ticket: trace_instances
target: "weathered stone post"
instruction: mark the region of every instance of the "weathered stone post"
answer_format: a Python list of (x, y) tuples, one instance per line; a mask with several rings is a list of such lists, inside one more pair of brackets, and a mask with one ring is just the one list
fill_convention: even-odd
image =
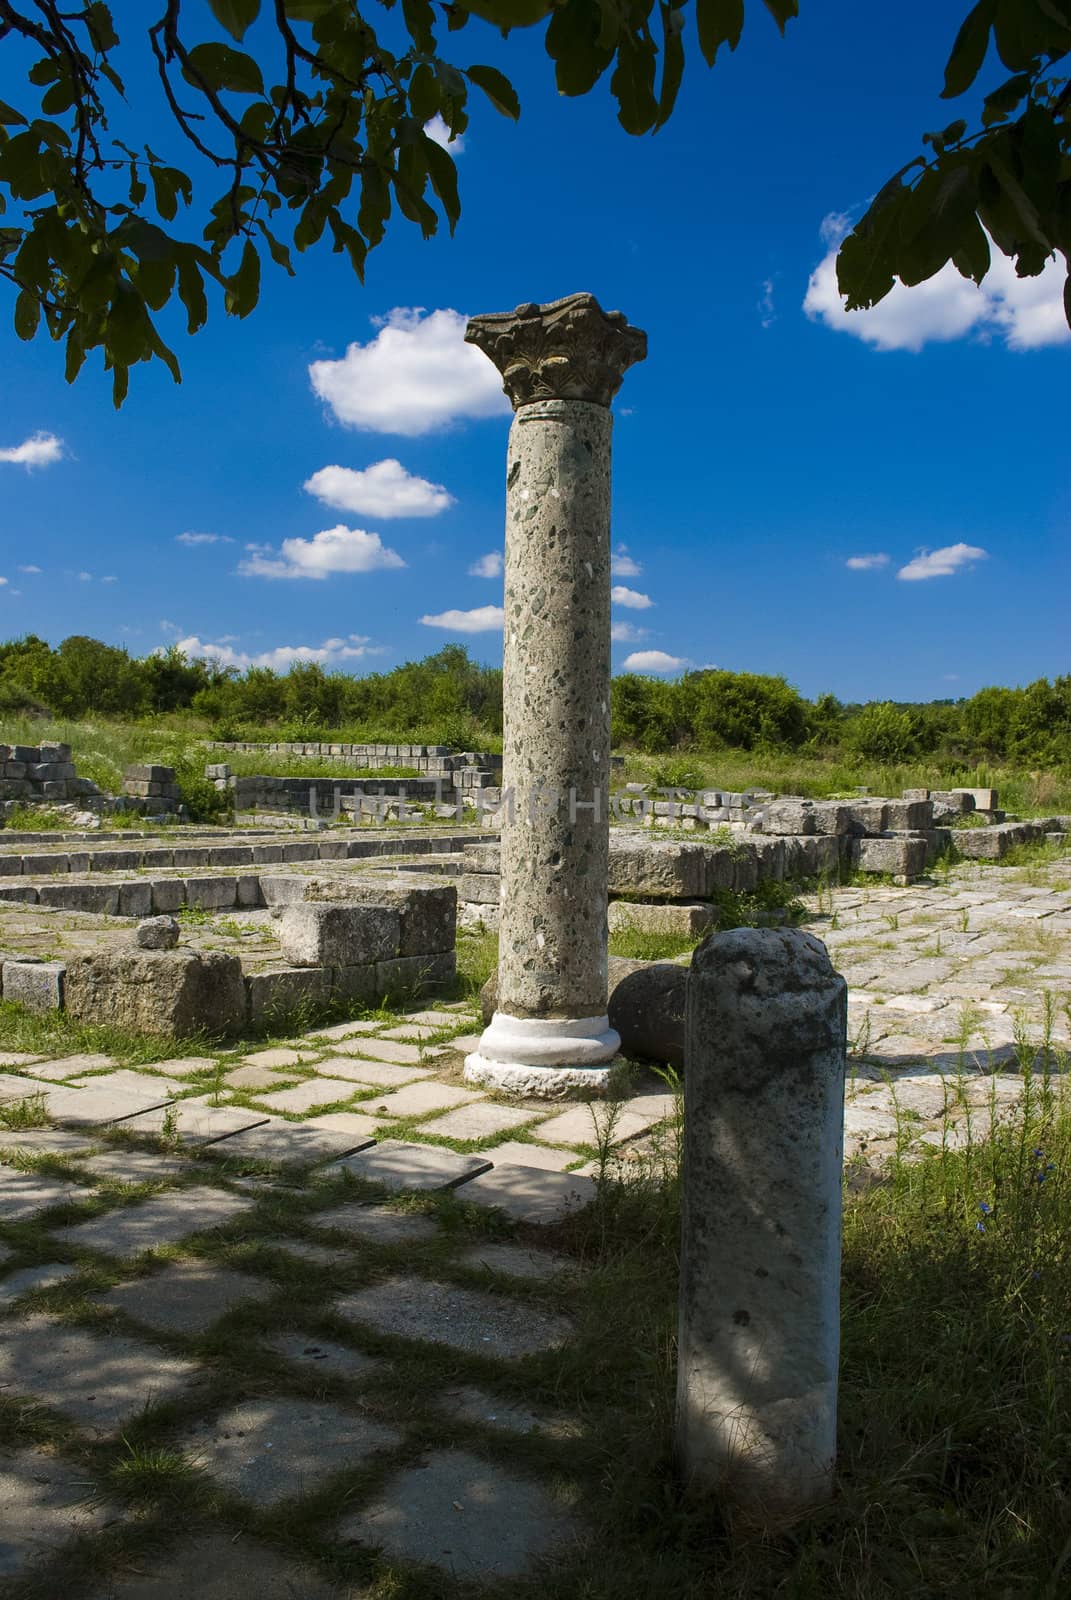
[(689, 979), (685, 1046), (686, 1100), (677, 1423), (678, 1457), (687, 1488), (725, 1498), (762, 1522), (789, 1516), (829, 1494), (834, 1464), (838, 1361), (844, 1078), (846, 1050), (846, 986), (819, 940), (798, 930), (737, 929), (709, 937), (695, 952)]
[(513, 312), (473, 317), (465, 333), (499, 368), (515, 412), (508, 450), (505, 576), (503, 787), (513, 800), (502, 830), (500, 944), (497, 1009), (465, 1069), (466, 1079), (510, 1092), (557, 1098), (577, 1088), (600, 1092), (620, 1041), (609, 1025), (607, 1011), (607, 883), (610, 729), (610, 404), (628, 367), (646, 355), (646, 336), (617, 312), (605, 313), (590, 294), (577, 294), (545, 305), (525, 304)]

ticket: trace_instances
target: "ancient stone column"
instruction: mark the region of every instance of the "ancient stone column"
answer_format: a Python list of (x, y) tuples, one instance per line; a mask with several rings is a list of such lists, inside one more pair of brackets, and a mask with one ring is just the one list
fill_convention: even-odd
[(846, 1051), (846, 986), (819, 940), (798, 930), (737, 929), (710, 937), (696, 950), (689, 976), (685, 1044), (686, 1091), (677, 1422), (678, 1455), (686, 1487), (733, 1502), (760, 1523), (789, 1517), (830, 1493), (834, 1463), (838, 1366), (844, 1079)]
[(508, 449), (505, 572), (503, 789), (513, 800), (503, 805), (500, 933), (497, 1008), (464, 1072), (467, 1080), (510, 1092), (556, 1098), (575, 1090), (603, 1092), (620, 1037), (610, 1028), (607, 1013), (607, 883), (610, 729), (610, 404), (628, 367), (646, 355), (646, 336), (617, 312), (605, 313), (590, 294), (577, 294), (545, 305), (525, 304), (513, 312), (474, 317), (465, 333), (499, 368), (515, 412)]

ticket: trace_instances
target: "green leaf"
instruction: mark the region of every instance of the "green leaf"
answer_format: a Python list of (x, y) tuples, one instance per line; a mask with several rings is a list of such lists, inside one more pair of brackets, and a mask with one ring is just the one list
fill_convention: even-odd
[(255, 308), (259, 297), (260, 277), (260, 262), (258, 253), (251, 240), (247, 238), (244, 243), (242, 257), (238, 270), (226, 284), (224, 300), (225, 308), (228, 313), (243, 318)]
[(506, 117), (516, 120), (520, 117), (520, 103), (516, 92), (509, 80), (495, 68), (483, 65), (474, 65), (467, 69), (467, 77), (481, 89), (496, 110)]
[(556, 85), (560, 93), (571, 96), (579, 96), (588, 93), (614, 59), (614, 40), (602, 40), (603, 15), (597, 0), (566, 0), (565, 4), (555, 10), (546, 30), (545, 45), (547, 52), (556, 63)]
[(515, 27), (521, 28), (531, 26), (540, 21), (553, 10), (553, 0), (455, 0), (460, 8), (489, 22), (504, 33)]
[(1030, 73), (1021, 73), (1014, 76), (985, 97), (982, 119), (984, 127), (1006, 120), (1030, 91), (1032, 80)]
[(764, 4), (774, 18), (783, 36), (788, 21), (799, 15), (799, 5), (798, 0), (764, 0)]
[(187, 175), (174, 168), (154, 164), (150, 169), (150, 176), (153, 184), (155, 201), (158, 212), (167, 221), (173, 220), (177, 213), (179, 194), (187, 205), (192, 201), (192, 185)]
[(255, 21), (260, 9), (260, 0), (208, 0), (211, 9), (217, 20), (230, 34), (236, 41), (240, 42), (249, 26)]
[(192, 335), (206, 323), (208, 308), (201, 272), (191, 252), (178, 258), (178, 294), (187, 312), (187, 332)]
[(954, 98), (965, 92), (974, 81), (984, 61), (988, 48), (990, 30), (995, 17), (996, 0), (979, 0), (962, 24), (946, 65), (944, 85), (941, 98)]
[(968, 157), (945, 163), (925, 173), (908, 198), (902, 202), (901, 238), (894, 268), (903, 283), (912, 286), (928, 279), (941, 269), (957, 250), (974, 222), (978, 196), (976, 175)]
[(86, 359), (86, 350), (82, 334), (76, 324), (69, 331), (66, 344), (65, 357), (65, 375), (67, 383), (73, 383)]
[(1069, 327), (1071, 327), (1071, 268), (1069, 268), (1064, 284), (1063, 295), (1063, 299), (1065, 314)]
[(59, 77), (61, 69), (59, 63), (50, 57), (46, 57), (35, 63), (29, 70), (28, 75), (29, 81), (37, 86), (44, 86), (52, 83)]
[(621, 38), (617, 56), (618, 65), (611, 80), (611, 90), (618, 102), (619, 108), (618, 119), (627, 132), (637, 135), (650, 131), (658, 116), (658, 106), (654, 93), (655, 50), (652, 42), (637, 39), (625, 32)]
[(429, 0), (402, 0), (402, 9), (405, 26), (418, 51), (425, 54), (432, 54), (435, 48), (435, 40), (432, 31), (434, 20), (434, 12)]
[(408, 94), (410, 110), (414, 118), (422, 124), (426, 123), (439, 109), (440, 98), (436, 76), (431, 67), (424, 62), (416, 67), (409, 84)]
[(107, 5), (101, 0), (95, 0), (87, 9), (86, 23), (95, 51), (102, 53), (119, 45), (119, 38), (115, 30), (111, 13)]
[(431, 184), (442, 205), (452, 234), (460, 215), (460, 203), (458, 195), (456, 166), (451, 156), (437, 142), (425, 137), (425, 153)]
[(656, 130), (665, 124), (672, 112), (679, 90), (684, 68), (684, 52), (682, 35), (683, 13), (661, 0), (660, 7), (663, 26), (663, 67)]
[(213, 90), (227, 90), (238, 93), (264, 94), (264, 86), (260, 69), (254, 58), (220, 43), (206, 43), (195, 46), (189, 53), (188, 66), (183, 69), (186, 79), (196, 84), (198, 77)]
[(898, 240), (902, 206), (911, 196), (898, 175), (883, 187), (867, 212), (850, 235), (841, 244), (836, 264), (839, 291), (845, 297), (847, 310), (863, 309), (878, 302), (890, 292), (895, 282), (894, 250)]
[(127, 367), (145, 358), (149, 352), (149, 320), (142, 297), (128, 280), (119, 279), (106, 317), (105, 346), (109, 356), (116, 365)]
[(719, 47), (726, 42), (734, 52), (741, 36), (744, 20), (744, 0), (696, 0), (696, 17), (701, 51), (708, 65), (713, 67)]
[(0, 100), (0, 126), (27, 125), (27, 119), (19, 112), (4, 102)]
[(961, 275), (979, 284), (989, 269), (991, 262), (991, 255), (988, 236), (976, 217), (972, 226), (968, 225), (964, 230), (958, 247), (952, 258), (953, 263)]
[(27, 341), (33, 338), (39, 325), (41, 310), (39, 299), (24, 288), (16, 298), (14, 314), (14, 325), (16, 333), (21, 340)]
[(120, 409), (128, 393), (129, 381), (129, 368), (124, 365), (114, 365), (113, 382), (113, 404), (116, 410)]
[(263, 219), (257, 217), (256, 222), (268, 246), (269, 251), (274, 262), (285, 269), (290, 276), (295, 276), (289, 250), (285, 245), (271, 233)]

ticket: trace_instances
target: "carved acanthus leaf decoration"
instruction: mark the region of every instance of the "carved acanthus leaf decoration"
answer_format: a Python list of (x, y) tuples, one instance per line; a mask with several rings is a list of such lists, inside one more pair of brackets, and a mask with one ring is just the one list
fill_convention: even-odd
[(622, 312), (604, 312), (592, 294), (579, 293), (542, 305), (527, 302), (511, 312), (479, 315), (469, 320), (464, 338), (484, 352), (502, 373), (504, 390), (515, 409), (529, 403), (554, 399), (576, 399), (609, 406), (629, 366), (646, 358), (647, 336), (643, 331), (631, 326)]

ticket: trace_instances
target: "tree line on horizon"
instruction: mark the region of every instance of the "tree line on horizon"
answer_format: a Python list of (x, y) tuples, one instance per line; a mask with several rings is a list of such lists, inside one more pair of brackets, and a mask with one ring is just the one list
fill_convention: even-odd
[[(140, 657), (87, 636), (73, 635), (56, 647), (32, 634), (0, 644), (0, 716), (24, 715), (75, 720), (89, 716), (131, 720), (184, 713), (202, 720), (213, 738), (343, 739), (405, 738), (478, 750), (501, 740), (502, 670), (473, 661), (464, 645), (450, 644), (422, 660), (358, 676), (310, 662), (294, 662), (285, 673), (254, 665), (242, 670), (185, 655), (175, 647)], [(671, 681), (623, 673), (611, 682), (614, 747), (657, 753), (725, 749), (857, 756), (866, 760), (897, 763), (927, 758), (967, 766), (986, 761), (1050, 767), (1071, 766), (1071, 674), (1039, 679), (1023, 687), (987, 686), (968, 698), (915, 702), (845, 703), (829, 692), (808, 701), (782, 676), (709, 669), (687, 672)]]

